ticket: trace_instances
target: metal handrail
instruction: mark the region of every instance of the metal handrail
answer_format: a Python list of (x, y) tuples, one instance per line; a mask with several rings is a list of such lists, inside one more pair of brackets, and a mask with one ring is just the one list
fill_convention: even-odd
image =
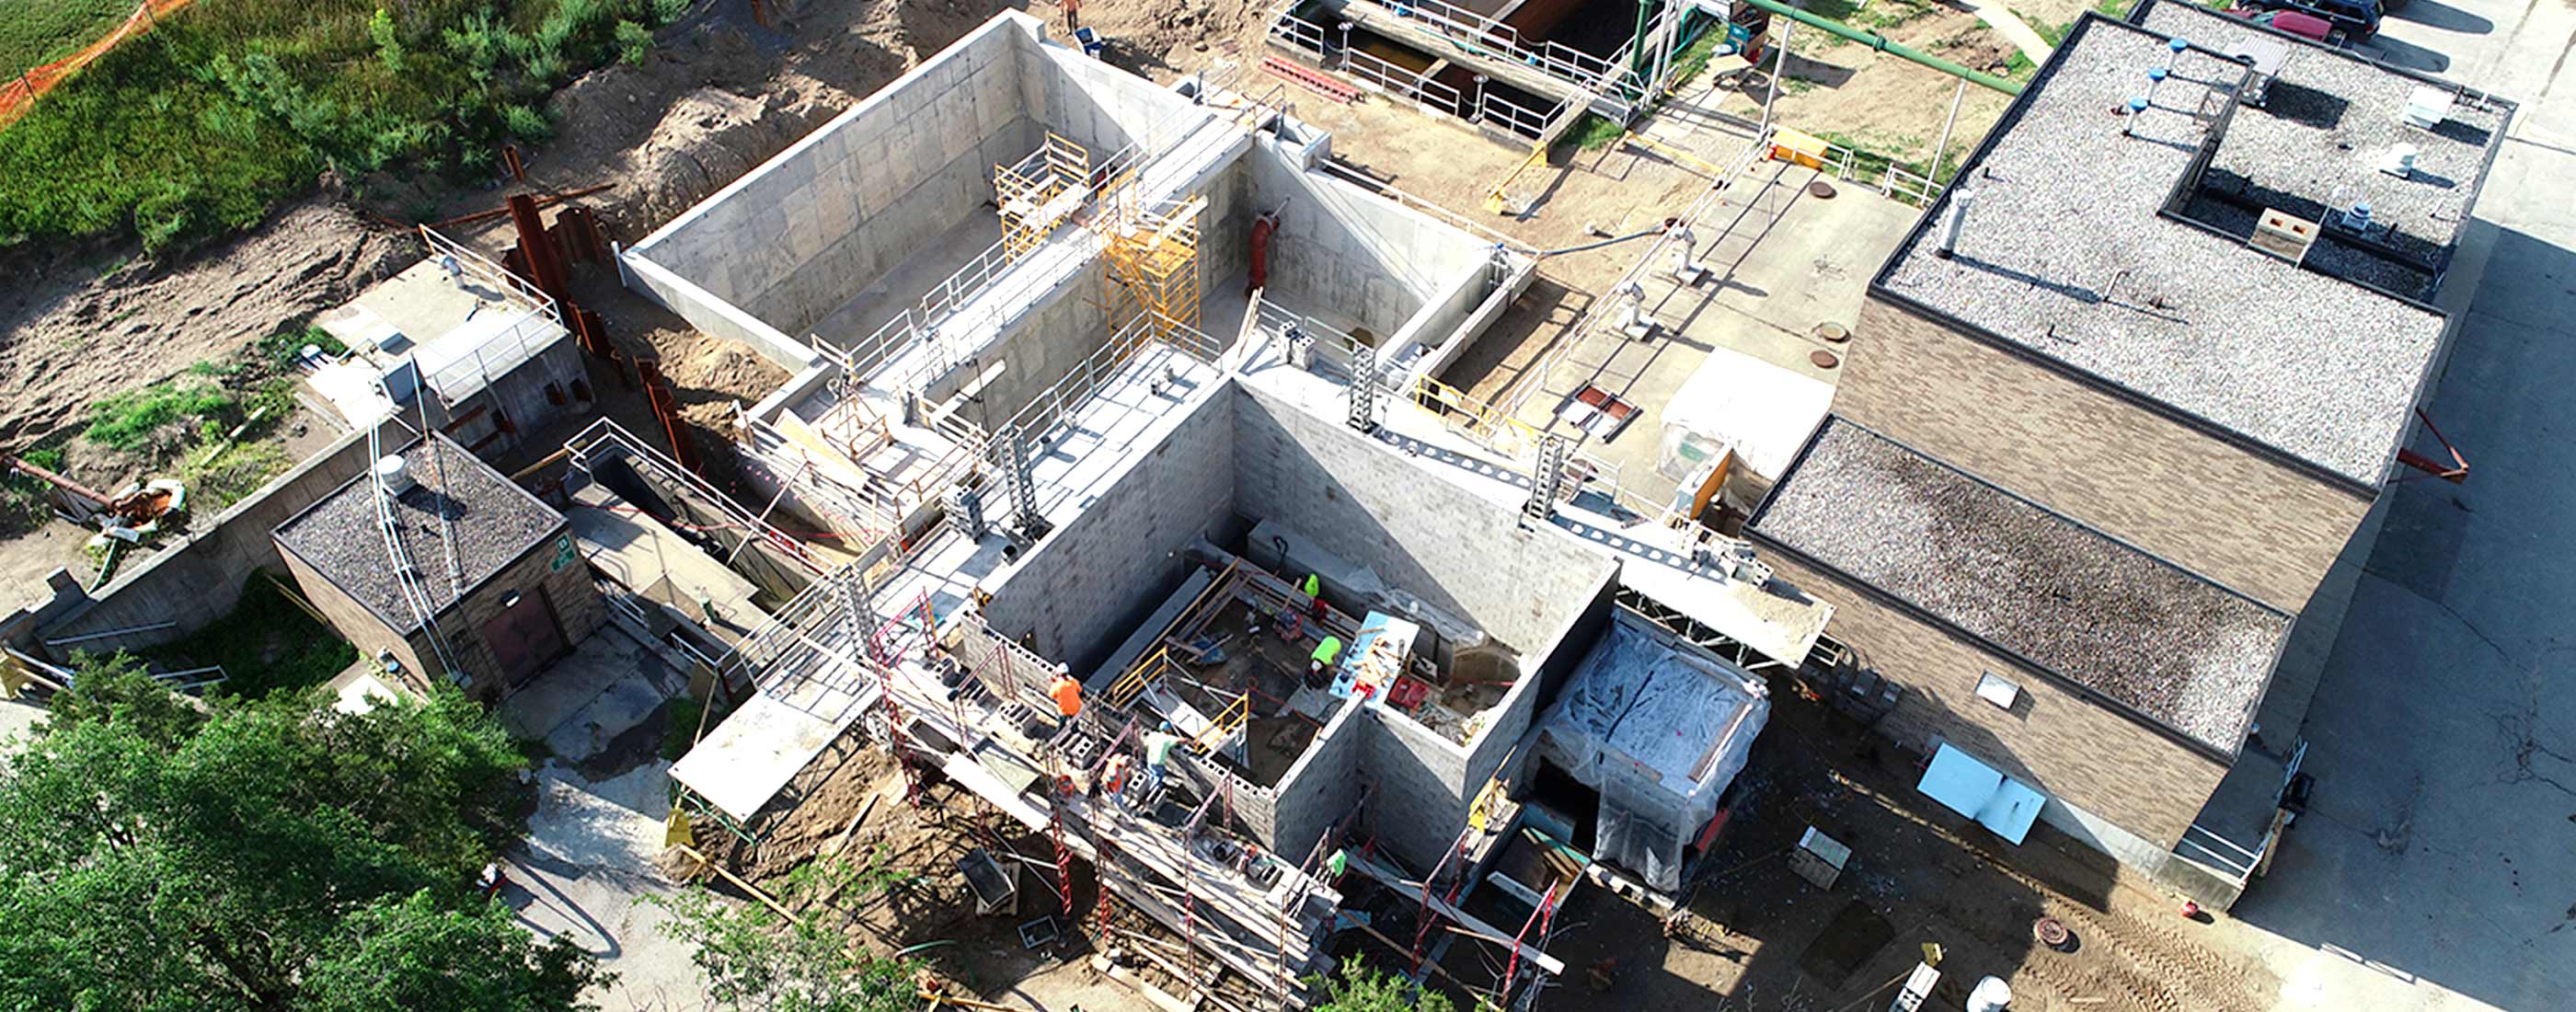
[(573, 466), (586, 468), (591, 455), (617, 451), (652, 467), (705, 500), (744, 529), (747, 536), (755, 536), (786, 553), (815, 574), (827, 571), (806, 546), (748, 511), (706, 481), (607, 418), (598, 419), (566, 441), (564, 449)]

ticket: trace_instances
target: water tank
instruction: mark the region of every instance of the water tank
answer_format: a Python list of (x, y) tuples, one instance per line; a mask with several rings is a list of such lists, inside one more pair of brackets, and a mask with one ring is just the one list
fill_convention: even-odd
[(1971, 991), (1965, 1003), (1966, 1012), (2006, 1012), (2010, 1006), (2012, 995), (2008, 984), (1999, 978), (1988, 976), (1981, 979)]
[(408, 470), (407, 460), (396, 454), (382, 457), (375, 462), (372, 469), (377, 483), (389, 494), (399, 496), (413, 487), (415, 483)]

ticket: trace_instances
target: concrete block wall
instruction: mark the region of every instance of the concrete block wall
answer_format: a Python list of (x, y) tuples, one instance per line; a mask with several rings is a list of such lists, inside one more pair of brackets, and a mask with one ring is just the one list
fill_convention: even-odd
[(1191, 564), (1179, 552), (1235, 512), (1234, 421), (1227, 388), (1218, 388), (1192, 406), (1165, 442), (1125, 463), (1127, 469), (1079, 517), (1041, 539), (995, 587), (983, 611), (989, 627), (1013, 639), (1034, 631), (1037, 652), (1067, 663), (1078, 676), (1087, 676), (1185, 576)]
[(1359, 798), (1363, 779), (1361, 764), (1374, 730), (1366, 726), (1373, 720), (1364, 707), (1346, 706), (1327, 724), (1271, 792), (1269, 825), (1260, 842), (1289, 862), (1303, 862), (1327, 827), (1347, 814)]
[[(1471, 796), (1463, 786), (1469, 778), (1468, 751), (1401, 715), (1371, 712), (1364, 767), (1378, 788), (1370, 801), (1377, 840), (1418, 872), (1428, 871), (1463, 830)], [(1483, 779), (1478, 777), (1475, 789), (1481, 790)]]
[(1340, 418), (1325, 418), (1236, 382), (1236, 510), (1251, 518), (1280, 517), (1334, 555), (1371, 567), (1390, 585), (1413, 593), (1434, 608), (1465, 619), (1525, 657), (1559, 636), (1571, 616), (1585, 608), (1615, 563), (1556, 532), (1524, 529), (1517, 514), (1446, 482), (1428, 481), (1394, 448), (1351, 430)]
[[(255, 570), (285, 575), (291, 571), (271, 535), (275, 527), (365, 472), (370, 462), (366, 430), (353, 430), (220, 513), (192, 518), (186, 534), (146, 560), (130, 565), (113, 581), (38, 629), (39, 640), (58, 640), (164, 622), (176, 623), (173, 627), (88, 640), (45, 651), (58, 662), (74, 647), (96, 653), (141, 649), (179, 639), (230, 613)], [(380, 423), (384, 447), (403, 447), (414, 441), (417, 433), (400, 420), (389, 418)]]

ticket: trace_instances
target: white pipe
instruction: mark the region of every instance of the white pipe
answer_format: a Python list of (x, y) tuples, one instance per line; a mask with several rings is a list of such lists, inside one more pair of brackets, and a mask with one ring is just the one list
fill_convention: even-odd
[(1949, 259), (1955, 255), (1955, 250), (1968, 212), (1976, 201), (1977, 191), (1971, 187), (1951, 191), (1951, 205), (1944, 231), (1944, 236), (1936, 255), (1943, 259)]

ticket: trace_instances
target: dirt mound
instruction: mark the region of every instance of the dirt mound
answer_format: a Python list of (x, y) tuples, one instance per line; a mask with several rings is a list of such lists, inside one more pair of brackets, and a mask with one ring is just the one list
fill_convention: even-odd
[(278, 329), (281, 324), (337, 305), (417, 259), (422, 249), (413, 234), (372, 225), (332, 196), (318, 195), (287, 207), (251, 233), (233, 242), (164, 264), (88, 266), (58, 262), (20, 265), (0, 275), (0, 301), (0, 388), (10, 395), (0, 402), (0, 448), (23, 447), (79, 420), (85, 408), (100, 397), (167, 378), (196, 363), (217, 360)]

